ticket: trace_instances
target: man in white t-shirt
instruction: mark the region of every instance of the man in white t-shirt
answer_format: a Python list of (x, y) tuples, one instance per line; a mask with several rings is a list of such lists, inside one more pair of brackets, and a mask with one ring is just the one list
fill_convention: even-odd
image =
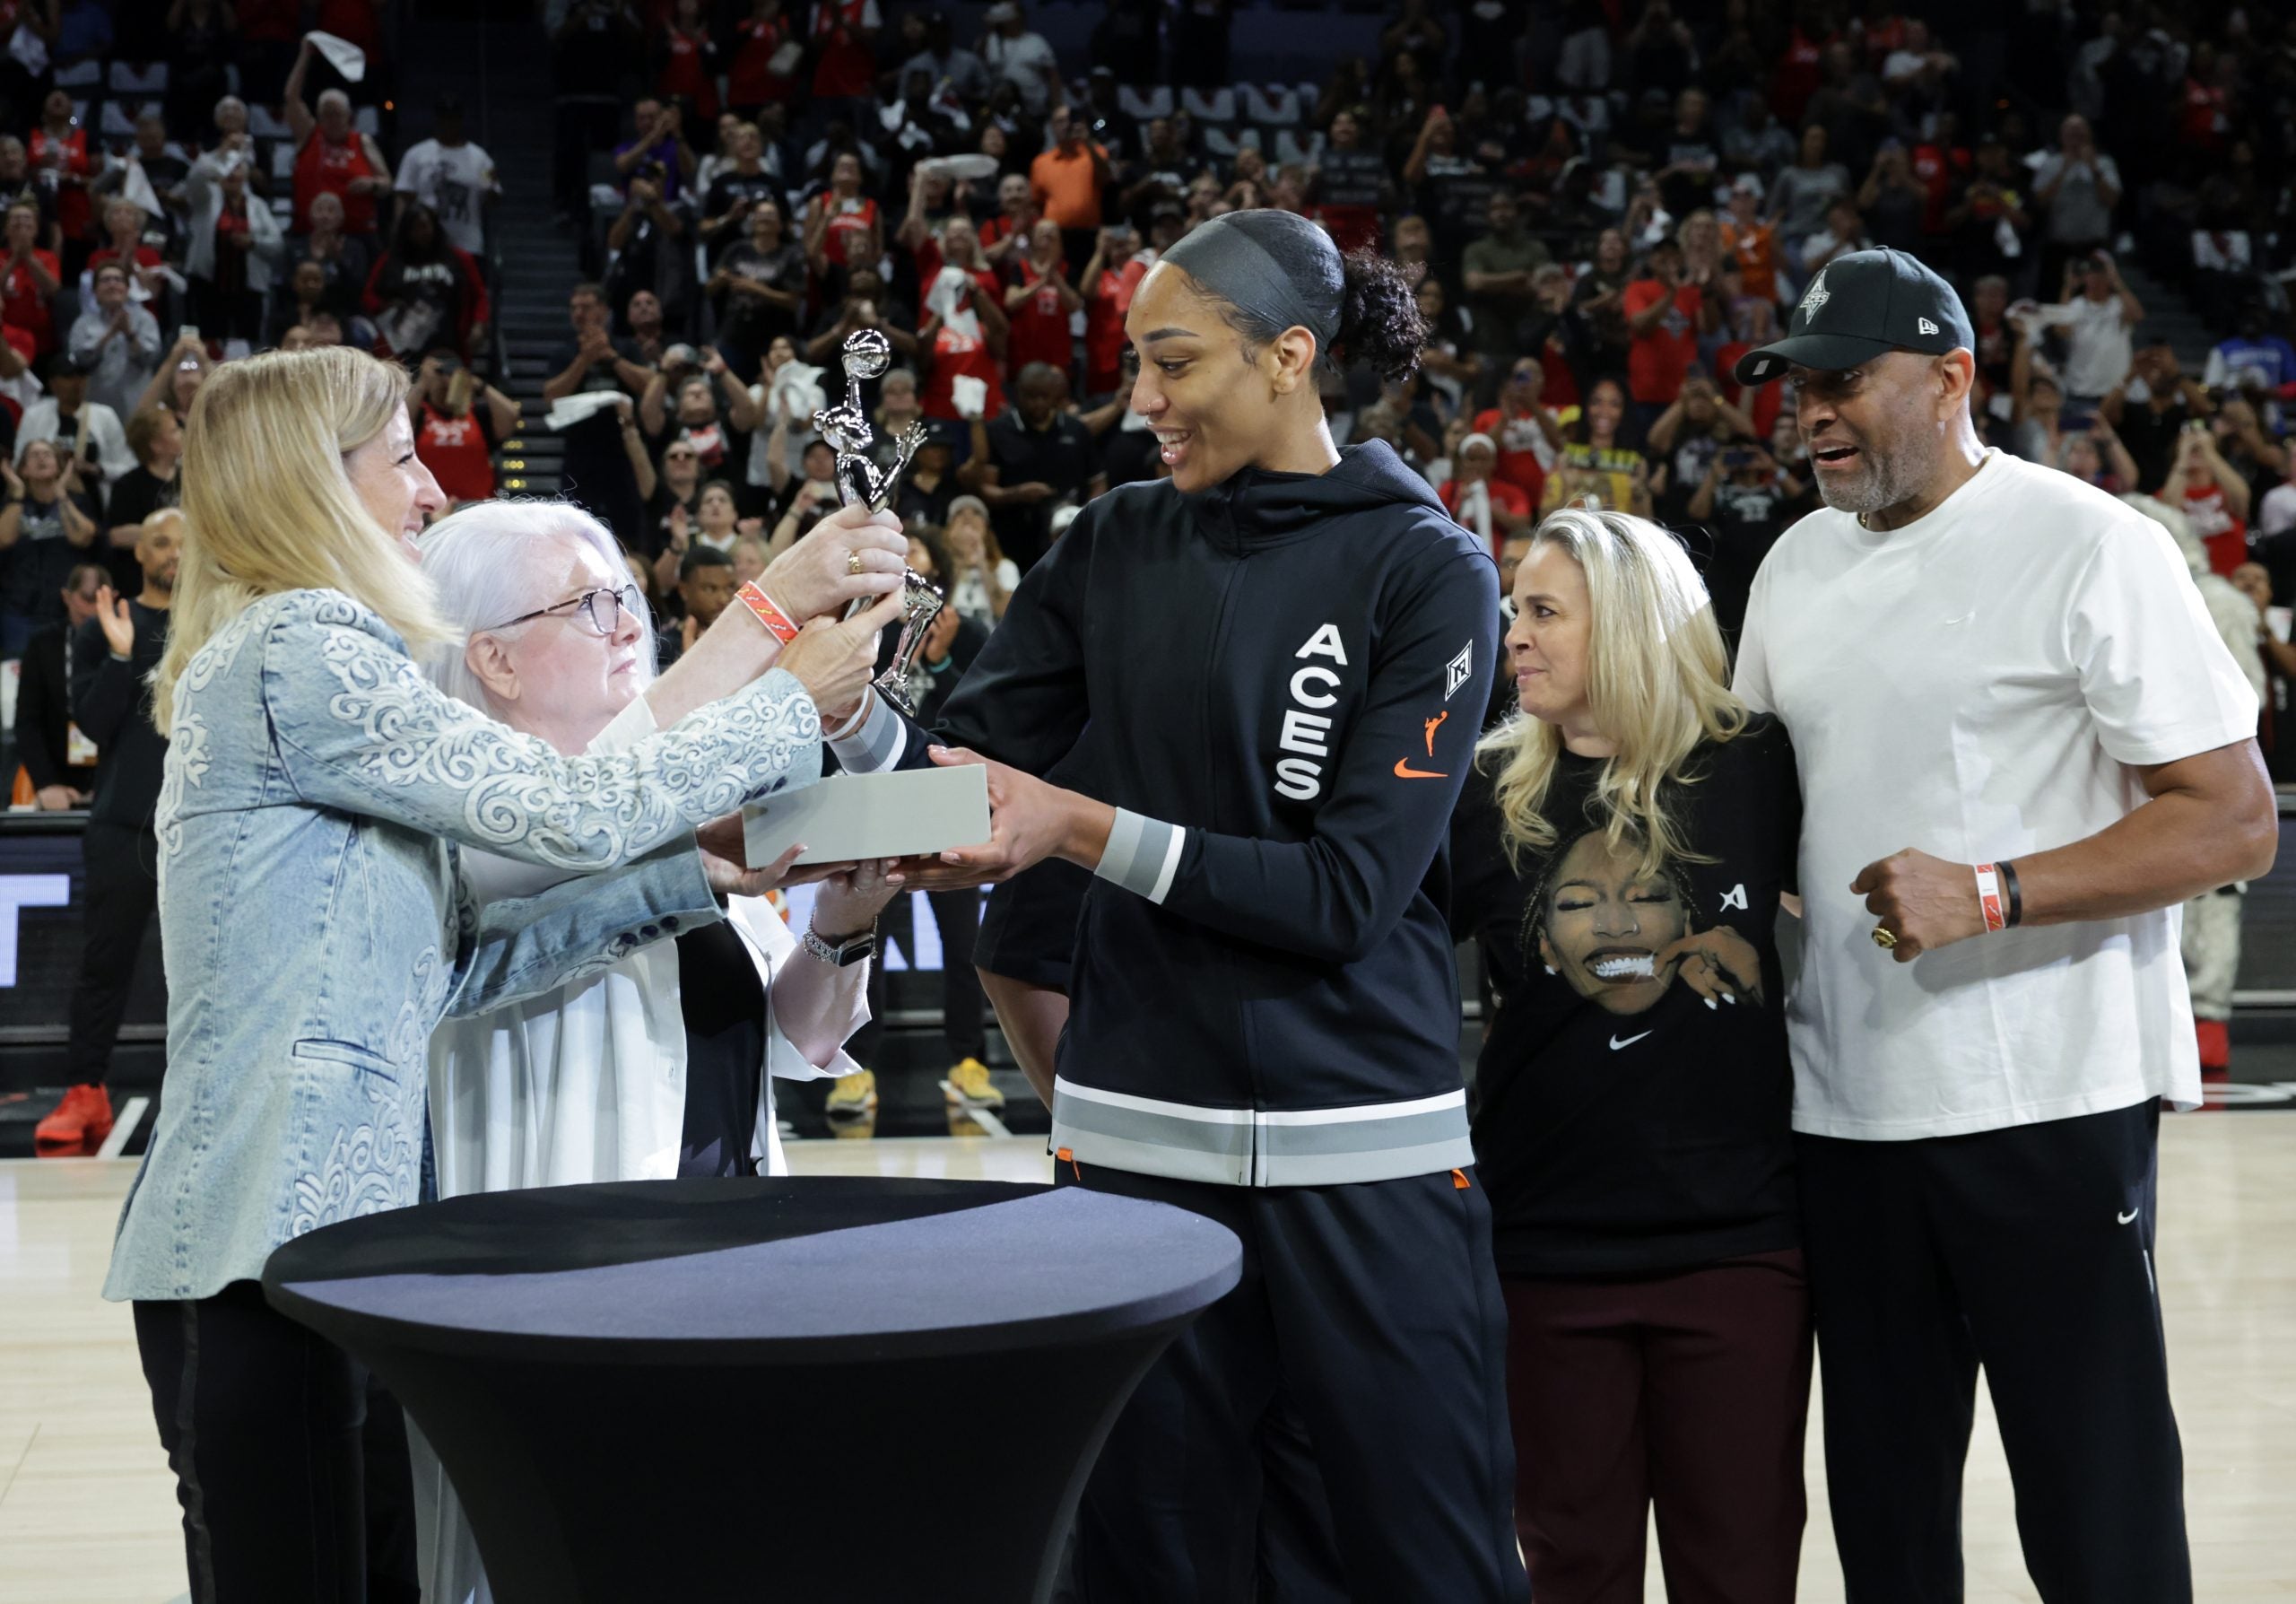
[(2189, 1604), (2180, 1461), (2152, 1265), (2158, 1107), (2200, 1101), (2194, 1027), (2179, 956), (2178, 907), (2189, 897), (2266, 871), (2277, 841), (2274, 796), (2253, 738), (2257, 707), (2164, 531), (2128, 506), (2069, 476), (1980, 447), (1969, 412), (1974, 335), (1953, 291), (1911, 257), (1879, 250), (1839, 258), (1811, 283), (1783, 338), (1739, 362), (1742, 384), (1787, 375), (1824, 507), (1782, 536), (1752, 585), (1735, 685), (1752, 707), (1778, 713), (1795, 740), (1805, 808), (1799, 864), (1806, 955), (1788, 1008), (1805, 1251), (1824, 1361), (1829, 1495), (1849, 1595), (1872, 1604), (1959, 1599), (1961, 1479), (1979, 1366), (1986, 1371), (2013, 1473), (2026, 1561), (2043, 1597), (2102, 1604)]
[(397, 171), (396, 194), (430, 205), (451, 241), (458, 248), (482, 259), (484, 253), (484, 211), (487, 199), (499, 192), (494, 164), (484, 149), (466, 140), (460, 99), (449, 96), (436, 102), (432, 136), (407, 149)]

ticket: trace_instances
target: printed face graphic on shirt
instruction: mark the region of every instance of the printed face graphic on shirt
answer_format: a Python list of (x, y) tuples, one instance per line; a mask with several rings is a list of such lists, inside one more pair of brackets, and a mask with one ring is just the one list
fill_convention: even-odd
[(1676, 981), (1693, 972), (1701, 994), (1722, 992), (1760, 1007), (1763, 989), (1759, 953), (1730, 926), (1702, 923), (1691, 882), (1674, 863), (1662, 864), (1656, 873), (1644, 873), (1631, 840), (1614, 850), (1603, 830), (1591, 830), (1563, 844), (1541, 881), (1529, 910), (1540, 961), (1579, 994), (1613, 1015), (1635, 1016), (1655, 1007)]

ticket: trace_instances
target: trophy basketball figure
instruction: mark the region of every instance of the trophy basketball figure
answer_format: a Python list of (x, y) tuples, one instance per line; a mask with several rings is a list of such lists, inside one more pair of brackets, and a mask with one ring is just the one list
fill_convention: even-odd
[[(874, 511), (886, 510), (897, 492), (899, 478), (927, 436), (923, 421), (912, 423), (896, 440), (897, 458), (890, 467), (881, 469), (868, 453), (875, 435), (861, 398), (862, 381), (880, 377), (891, 364), (890, 341), (875, 329), (862, 329), (849, 336), (843, 344), (841, 360), (847, 380), (844, 401), (814, 414), (814, 426), (836, 454), (835, 478), (844, 504), (863, 504)], [(876, 690), (902, 711), (914, 717), (916, 710), (906, 688), (914, 659), (922, 649), (926, 630), (945, 602), (941, 591), (912, 569), (904, 571), (903, 622), (890, 667), (874, 681)], [(870, 602), (865, 597), (848, 609), (848, 616), (865, 609)]]

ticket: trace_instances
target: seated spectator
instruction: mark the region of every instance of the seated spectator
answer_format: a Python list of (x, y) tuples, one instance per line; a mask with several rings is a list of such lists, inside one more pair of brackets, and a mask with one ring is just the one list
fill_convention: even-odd
[[(94, 180), (94, 195), (107, 200), (122, 193), (131, 171), (140, 167), (162, 208), (162, 214), (152, 220), (156, 238), (174, 236), (188, 209), (182, 187), (191, 159), (184, 147), (170, 141), (168, 120), (149, 109), (135, 118), (134, 143), (127, 160), (115, 162)], [(196, 124), (188, 118), (180, 125), (188, 128)]]
[(324, 190), (311, 200), (309, 231), (293, 241), (289, 254), (291, 263), (316, 262), (325, 273), (325, 304), (339, 317), (348, 318), (358, 313), (377, 259), (377, 242), (373, 238), (347, 234), (344, 226), (345, 214), (342, 196)]
[(2060, 125), (2058, 149), (2041, 161), (2033, 172), (2032, 198), (2046, 215), (2045, 245), (2040, 266), (2041, 283), (2045, 287), (2068, 276), (2069, 263), (2109, 247), (2113, 232), (2112, 218), (2122, 194), (2120, 176), (2113, 158), (2098, 151), (2088, 121), (2078, 114), (2066, 117)]
[(430, 207), (452, 245), (475, 258), (483, 258), (486, 248), (486, 207), (500, 190), (494, 162), (486, 151), (467, 139), (461, 100), (449, 94), (435, 102), (432, 136), (412, 146), (404, 154), (395, 187), (404, 206), (409, 200)]
[(1462, 527), (1474, 533), (1496, 557), (1506, 539), (1528, 535), (1534, 521), (1533, 502), (1519, 487), (1493, 475), (1498, 455), (1497, 443), (1487, 434), (1470, 432), (1462, 438), (1452, 458), (1453, 475), (1438, 486), (1439, 500)]
[(1692, 521), (1690, 500), (1707, 477), (1709, 466), (1729, 446), (1755, 443), (1759, 433), (1751, 418), (1722, 397), (1714, 381), (1701, 371), (1687, 375), (1674, 401), (1650, 423), (1645, 440), (1646, 450), (1658, 465), (1651, 476), (1652, 493), (1660, 520), (1674, 527)]
[(91, 173), (86, 131), (77, 121), (69, 92), (55, 88), (43, 100), (40, 123), (31, 131), (27, 152), (30, 166), (55, 195), (58, 230), (75, 266), (91, 244), (89, 238), (92, 212), (89, 186)]
[(674, 439), (688, 441), (696, 448), (701, 470), (709, 475), (728, 475), (749, 458), (748, 436), (761, 422), (749, 389), (714, 348), (700, 357), (682, 345), (665, 355), (663, 367), (653, 373), (639, 404), (639, 420), (649, 448), (658, 455)]
[(642, 166), (629, 182), (624, 205), (609, 230), (606, 243), (611, 259), (606, 283), (617, 300), (625, 301), (639, 291), (650, 291), (661, 304), (665, 319), (683, 327), (693, 275), (687, 206), (673, 198), (665, 187), (665, 170), (656, 163)]
[(796, 334), (806, 292), (806, 267), (801, 245), (788, 237), (781, 202), (775, 196), (760, 196), (744, 212), (745, 235), (726, 251), (706, 287), (717, 318), (717, 344), (738, 371), (754, 371), (775, 338)]
[(1568, 424), (1555, 469), (1548, 475), (1540, 511), (1542, 517), (1560, 507), (1590, 501), (1601, 509), (1651, 517), (1648, 464), (1641, 452), (1624, 443), (1622, 432), (1626, 421), (1627, 388), (1616, 378), (1604, 377), (1592, 384), (1578, 417)]
[(2062, 373), (2066, 391), (2086, 411), (2127, 376), (2133, 359), (2133, 331), (2144, 314), (2143, 305), (2122, 280), (2117, 265), (2108, 252), (2095, 251), (2066, 265), (2062, 302), (2039, 309), (2034, 318), (2039, 327), (2064, 328), (2066, 353)]
[(1739, 267), (1744, 292), (1773, 302), (1778, 299), (1779, 249), (1776, 231), (1760, 216), (1764, 189), (1759, 177), (1752, 172), (1740, 174), (1732, 183), (1726, 217), (1720, 222), (1722, 243)]
[(927, 420), (928, 435), (902, 479), (893, 510), (905, 524), (923, 524), (944, 528), (956, 518), (956, 505), (968, 498), (961, 493), (953, 466), (956, 448), (966, 433), (965, 426), (952, 420)]
[[(1398, 199), (1396, 186), (1380, 155), (1364, 141), (1361, 122), (1353, 111), (1342, 109), (1331, 118), (1321, 149), (1316, 153), (1307, 197), (1310, 215), (1329, 231), (1343, 251), (1379, 248), (1383, 234), (1382, 216)], [(1486, 265), (1483, 271), (1500, 274), (1513, 270), (1509, 266)]]
[(1564, 438), (1553, 412), (1542, 403), (1545, 377), (1543, 364), (1535, 356), (1521, 356), (1511, 364), (1496, 406), (1474, 415), (1471, 432), (1493, 440), (1495, 451), (1493, 476), (1519, 489), (1533, 509), (1542, 505), (1548, 475), (1555, 464)]
[(1004, 306), (1011, 325), (1006, 351), (1007, 364), (1014, 372), (1032, 362), (1042, 362), (1067, 374), (1073, 367), (1072, 317), (1085, 308), (1084, 298), (1070, 283), (1063, 256), (1062, 231), (1051, 218), (1039, 218), (1031, 233), (1026, 256), (1014, 257), (1011, 268), (1013, 281), (1004, 291)]
[(89, 374), (89, 396), (115, 413), (132, 414), (136, 402), (155, 373), (161, 353), (161, 329), (149, 312), (132, 303), (127, 272), (115, 261), (94, 270), (94, 302), (80, 315), (68, 334), (66, 345), (73, 361)]
[(161, 361), (155, 374), (134, 408), (137, 414), (154, 407), (168, 411), (180, 427), (187, 425), (191, 403), (211, 369), (198, 334), (192, 331), (179, 332), (174, 345)]
[(2248, 483), (2226, 462), (2208, 429), (2188, 428), (2179, 434), (2171, 466), (2157, 499), (2185, 514), (2207, 552), (2211, 571), (2226, 577), (2248, 558), (2248, 523), (2253, 496)]
[(654, 40), (655, 92), (665, 100), (691, 106), (695, 114), (705, 122), (714, 121), (719, 114), (717, 82), (720, 69), (719, 56), (711, 24), (700, 0), (674, 0), (669, 15), (663, 21)]
[(699, 451), (691, 440), (672, 440), (660, 453), (658, 473), (650, 468), (639, 475), (639, 487), (646, 498), (645, 537), (635, 545), (635, 550), (648, 557), (665, 558), (662, 584), (665, 589), (675, 585), (675, 568), (688, 546), (691, 531), (698, 521), (703, 478)]
[(1092, 438), (1082, 421), (1062, 408), (1066, 397), (1066, 383), (1057, 370), (1036, 363), (1017, 375), (1013, 408), (990, 423), (977, 416), (971, 420), (971, 456), (960, 470), (959, 480), (987, 504), (1000, 545), (1024, 573), (1041, 557), (1051, 543), (1051, 514), (1061, 504), (1080, 505), (1107, 490)]
[(736, 587), (730, 552), (713, 545), (697, 544), (685, 553), (680, 563), (678, 588), (681, 617), (678, 627), (663, 637), (663, 667), (666, 667), (692, 645), (732, 603)]
[(13, 466), (0, 458), (0, 481), (4, 483), (5, 501), (0, 504), (0, 658), (20, 658), (36, 628), (66, 619), (63, 597), (72, 570), (87, 561), (98, 537), (98, 515), (92, 493), (83, 488), (79, 456), (58, 449), (52, 438), (20, 438)]
[(970, 220), (955, 216), (944, 228), (942, 247), (946, 262), (925, 292), (925, 320), (918, 330), (918, 343), (929, 355), (929, 370), (921, 405), (927, 417), (996, 417), (1003, 410), (1003, 378), (1010, 321), (1004, 310), (1002, 288), (981, 257)]
[(75, 459), (85, 458), (95, 465), (74, 481), (74, 488), (85, 487), (92, 496), (100, 484), (113, 483), (137, 466), (117, 414), (112, 408), (88, 398), (88, 372), (66, 352), (58, 352), (49, 362), (47, 396), (26, 407), (16, 431), (17, 451), (32, 440), (53, 440)]
[(1615, 227), (1603, 229), (1597, 236), (1594, 257), (1572, 287), (1572, 306), (1587, 330), (1590, 344), (1586, 359), (1592, 367), (1580, 379), (1582, 388), (1590, 381), (1591, 372), (1623, 370), (1631, 344), (1623, 308), (1625, 290), (1633, 278), (1625, 231)]
[(10, 205), (6, 216), (4, 260), (0, 260), (0, 320), (31, 336), (36, 353), (44, 355), (56, 349), (58, 342), (49, 303), (60, 283), (60, 266), (56, 253), (40, 246), (41, 216), (38, 208), (22, 201)]
[(1734, 643), (1742, 627), (1752, 581), (1770, 549), (1796, 517), (1809, 487), (1777, 461), (1769, 449), (1751, 440), (1735, 440), (1711, 454), (1684, 507), (1685, 521), (1709, 531), (1712, 550), (1704, 573), (1716, 619), (1727, 642)]
[(2157, 493), (2174, 462), (2178, 442), (2190, 423), (2211, 417), (2213, 408), (2206, 393), (2194, 378), (2184, 373), (2173, 350), (2164, 340), (2136, 351), (2127, 377), (2104, 397), (2098, 409), (2113, 425), (2138, 466), (2138, 490)]
[(1082, 118), (1065, 104), (1053, 109), (1050, 122), (1052, 143), (1031, 163), (1030, 179), (1032, 198), (1045, 217), (1057, 224), (1063, 235), (1065, 256), (1071, 268), (1077, 268), (1093, 254), (1096, 232), (1103, 224), (1102, 194), (1114, 181), (1106, 149), (1091, 139)]
[(2116, 496), (2129, 493), (2134, 476), (2134, 466), (2125, 449), (2100, 419), (2093, 419), (2090, 430), (2063, 434), (2054, 466), (2072, 476)]
[(720, 261), (727, 249), (747, 235), (752, 210), (770, 205), (778, 215), (781, 207), (779, 178), (767, 167), (763, 137), (755, 123), (739, 122), (733, 130), (731, 161), (713, 174), (703, 196), (698, 231), (713, 261)]
[[(37, 811), (56, 812), (86, 807), (93, 798), (97, 751), (70, 716), (68, 641), (82, 623), (95, 616), (100, 589), (108, 581), (105, 568), (83, 562), (71, 569), (64, 589), (65, 620), (42, 625), (30, 636), (22, 657), (13, 728), (15, 749), (32, 791), (32, 805)], [(4, 570), (7, 558), (0, 554), (0, 570)]]
[(1675, 239), (1665, 239), (1652, 248), (1647, 259), (1646, 276), (1628, 284), (1622, 302), (1631, 337), (1628, 370), (1631, 396), (1645, 421), (1655, 417), (1676, 398), (1691, 363), (1696, 360), (1699, 335), (1718, 326), (1719, 307), (1696, 285), (1685, 281), (1683, 248)]
[(134, 554), (146, 526), (161, 510), (177, 507), (184, 432), (174, 414), (156, 405), (132, 414), (125, 428), (126, 444), (138, 465), (110, 484), (107, 503), (106, 556), (115, 592), (128, 595), (130, 583), (140, 585), (142, 570)]
[(787, 107), (798, 98), (802, 88), (795, 72), (804, 54), (796, 26), (782, 0), (752, 0), (749, 13), (735, 22), (732, 31), (733, 49), (727, 63), (727, 92), (733, 112), (745, 120), (753, 120), (759, 111), (768, 106)]
[(311, 231), (310, 205), (319, 193), (335, 193), (344, 201), (345, 232), (360, 236), (376, 236), (380, 227), (379, 199), (393, 191), (392, 172), (375, 140), (354, 128), (350, 97), (338, 88), (320, 92), (316, 117), (303, 100), (305, 82), (317, 50), (307, 36), (284, 90), (283, 114), (296, 150), (293, 183), (292, 230), (300, 233)]
[(1005, 556), (996, 540), (986, 504), (976, 495), (957, 495), (948, 502), (942, 542), (946, 556), (947, 589), (950, 607), (987, 632), (994, 629), (1004, 615), (1022, 577), (1017, 565)]
[(1096, 397), (1114, 390), (1120, 381), (1120, 370), (1128, 345), (1124, 326), (1130, 304), (1151, 265), (1139, 256), (1139, 234), (1128, 224), (1119, 223), (1102, 230), (1092, 258), (1076, 283), (1086, 301), (1085, 358), (1085, 394)]
[(452, 243), (428, 205), (417, 201), (404, 207), (388, 248), (376, 266), (366, 289), (362, 309), (375, 324), (377, 354), (401, 359), (443, 345), (454, 349), (466, 363), (474, 353), (484, 349), (491, 309), (483, 280), (474, 258)]
[(614, 148), (614, 162), (626, 193), (631, 181), (645, 170), (655, 170), (663, 199), (674, 202), (689, 191), (698, 174), (698, 156), (685, 136), (683, 111), (676, 104), (651, 95), (642, 97), (632, 106), (633, 136)]
[(2247, 395), (2237, 393), (2222, 396), (2210, 425), (2219, 450), (2232, 472), (2243, 479), (2251, 489), (2252, 500), (2280, 480), (2287, 462), (2287, 449), (2266, 432), (2256, 408)]
[(1866, 235), (1863, 218), (1854, 198), (1838, 198), (1828, 206), (1826, 228), (1801, 240), (1798, 259), (1802, 270), (1813, 281), (1827, 264), (1839, 257), (1871, 248), (1874, 243)]
[(191, 318), (206, 341), (220, 351), (235, 339), (253, 344), (263, 338), (263, 293), (283, 253), (283, 240), (271, 206), (248, 194), (249, 168), (240, 156), (208, 153), (194, 162), (187, 183), (193, 211), (185, 265), (190, 285)]
[(0, 135), (0, 206), (30, 205), (35, 214), (34, 243), (53, 253), (61, 249), (61, 236), (56, 225), (54, 198), (44, 182), (31, 173), (23, 141), (12, 135)]
[(162, 308), (170, 277), (161, 251), (144, 239), (147, 214), (135, 203), (116, 196), (104, 203), (101, 213), (104, 232), (103, 241), (91, 253), (80, 281), (83, 302), (94, 300), (94, 274), (107, 264), (117, 264), (127, 274), (129, 300), (135, 305), (158, 315), (156, 309)]
[(1475, 326), (1466, 313), (1451, 305), (1442, 280), (1430, 277), (1418, 285), (1414, 298), (1429, 331), (1422, 354), (1420, 375), (1444, 399), (1446, 414), (1455, 414), (1464, 408), (1471, 411), (1486, 373), (1485, 360), (1474, 346)]
[(1771, 187), (1768, 215), (1786, 249), (1788, 267), (1798, 275), (1805, 272), (1800, 255), (1801, 242), (1822, 231), (1831, 205), (1851, 193), (1852, 184), (1847, 167), (1828, 159), (1829, 135), (1824, 125), (1813, 123), (1803, 130), (1796, 163), (1781, 170)]
[(807, 203), (804, 246), (807, 259), (816, 275), (830, 283), (842, 282), (840, 275), (876, 263), (883, 254), (883, 216), (877, 202), (863, 192), (863, 165), (857, 153), (839, 153), (831, 161), (829, 187)]
[(937, 9), (923, 14), (923, 48), (902, 63), (903, 73), (921, 69), (929, 74), (937, 91), (944, 86), (967, 106), (985, 102), (993, 85), (988, 69), (978, 52), (954, 45), (948, 13)]
[(2296, 400), (2296, 350), (2284, 336), (2269, 331), (2263, 303), (2252, 299), (2241, 305), (2236, 333), (2222, 339), (2211, 350), (2201, 382), (2210, 390), (2252, 388), (2283, 399)]
[(1027, 249), (1030, 234), (1042, 214), (1037, 206), (1028, 178), (1022, 173), (1006, 173), (998, 180), (996, 214), (979, 224), (978, 233), (986, 260), (1002, 271), (1015, 255)]
[(565, 429), (564, 493), (611, 525), (624, 545), (642, 550), (643, 500), (624, 438), (641, 458), (646, 453), (635, 421), (635, 398), (649, 386), (653, 376), (632, 341), (612, 335), (606, 292), (602, 285), (586, 282), (570, 292), (569, 311), (572, 336), (552, 356), (541, 395), (547, 404), (575, 394), (618, 390), (631, 402), (627, 417), (599, 414)]
[(408, 397), (416, 456), (430, 470), (440, 489), (457, 503), (491, 500), (497, 488), (492, 457), (501, 441), (517, 430), (520, 415), (517, 403), (476, 377), (448, 345), (440, 345), (424, 356)]

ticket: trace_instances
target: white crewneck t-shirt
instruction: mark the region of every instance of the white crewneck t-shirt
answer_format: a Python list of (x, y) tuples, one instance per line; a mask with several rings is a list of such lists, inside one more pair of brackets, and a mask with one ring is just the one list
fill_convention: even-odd
[(1779, 715), (1796, 746), (1805, 810), (1799, 867), (1806, 920), (1804, 964), (1788, 1007), (1797, 1131), (1883, 1141), (1961, 1134), (2128, 1107), (2152, 1096), (2198, 1103), (2198, 1064), (2175, 907), (2117, 920), (2012, 929), (1964, 941), (1900, 964), (1870, 940), (1874, 919), (1848, 887), (1866, 866), (1909, 846), (1961, 864), (2013, 859), (2092, 836), (2148, 800), (2133, 768), (2176, 761), (2253, 737), (2257, 707), (2168, 535), (2150, 519), (2072, 476), (1990, 450), (1975, 475), (1929, 515), (1893, 532), (1867, 532), (1851, 514), (1824, 508), (1796, 523), (1770, 553), (1752, 586), (1735, 686), (1751, 706)]

